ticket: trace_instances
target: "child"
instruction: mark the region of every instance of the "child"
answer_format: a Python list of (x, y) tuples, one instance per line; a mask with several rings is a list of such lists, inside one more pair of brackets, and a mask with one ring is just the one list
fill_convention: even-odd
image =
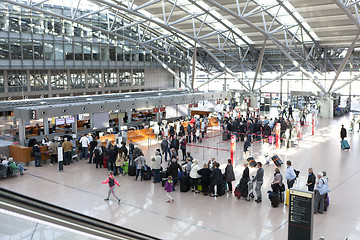
[(169, 175), (168, 180), (165, 185), (164, 189), (166, 192), (166, 194), (169, 199), (167, 202), (167, 203), (174, 202), (174, 200), (171, 196), (171, 193), (173, 189), (174, 184), (172, 180), (172, 176), (170, 176)]
[(108, 197), (103, 200), (108, 201), (111, 193), (112, 193), (117, 200), (118, 200), (118, 204), (122, 203), (121, 202), (121, 199), (117, 197), (114, 191), (114, 188), (115, 184), (119, 186), (120, 187), (119, 183), (116, 181), (113, 175), (113, 171), (110, 171), (109, 174), (109, 176), (107, 180), (102, 182), (102, 184), (104, 184), (108, 183), (109, 184)]

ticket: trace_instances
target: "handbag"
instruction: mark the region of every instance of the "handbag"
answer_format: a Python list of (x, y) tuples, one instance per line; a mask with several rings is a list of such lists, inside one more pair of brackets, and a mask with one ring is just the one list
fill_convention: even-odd
[(280, 191), (283, 192), (285, 191), (285, 185), (283, 183), (280, 187)]

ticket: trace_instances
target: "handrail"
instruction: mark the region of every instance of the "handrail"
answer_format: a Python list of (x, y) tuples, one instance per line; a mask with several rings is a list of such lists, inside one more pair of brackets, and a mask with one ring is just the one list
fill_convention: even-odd
[(0, 188), (0, 207), (7, 210), (55, 224), (99, 237), (117, 240), (117, 239), (121, 240), (130, 239), (143, 240), (160, 239), (151, 236), (101, 220), (79, 213), (60, 207), (47, 203), (43, 201), (26, 196), (6, 189)]

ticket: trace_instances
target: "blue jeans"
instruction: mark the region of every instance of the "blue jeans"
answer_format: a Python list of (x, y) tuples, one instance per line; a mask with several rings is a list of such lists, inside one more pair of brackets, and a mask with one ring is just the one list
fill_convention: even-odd
[(119, 169), (119, 173), (122, 174), (123, 172), (123, 170), (121, 166), (117, 167)]
[(25, 174), (23, 173), (24, 171), (24, 167), (20, 164), (17, 165), (20, 172), (20, 176), (21, 175)]
[(178, 178), (179, 177), (175, 177), (174, 179), (173, 177), (173, 184), (174, 182), (173, 187), (173, 191), (175, 191), (175, 186), (177, 182)]
[(171, 153), (170, 148), (166, 148), (165, 153), (165, 161), (167, 161), (167, 154), (169, 154), (169, 157), (171, 161)]
[(41, 156), (35, 156), (35, 164), (36, 168), (37, 166), (41, 166)]
[[(90, 156), (89, 163), (91, 163), (93, 158), (94, 150), (90, 149)], [(93, 162), (95, 162), (94, 160)]]
[(86, 147), (82, 147), (81, 156), (81, 158), (85, 158), (85, 160), (88, 156), (88, 148)]
[(142, 169), (137, 169), (136, 172), (136, 177), (135, 178), (137, 179), (140, 173), (141, 180), (142, 182), (143, 178), (143, 174)]
[(116, 168), (115, 163), (109, 163), (108, 161), (108, 169), (109, 171), (113, 171), (114, 175), (116, 171)]
[(155, 184), (156, 182), (160, 182), (161, 181), (160, 176), (160, 169), (153, 169), (154, 180)]
[(64, 165), (70, 165), (71, 157), (71, 151), (68, 151), (64, 152)]

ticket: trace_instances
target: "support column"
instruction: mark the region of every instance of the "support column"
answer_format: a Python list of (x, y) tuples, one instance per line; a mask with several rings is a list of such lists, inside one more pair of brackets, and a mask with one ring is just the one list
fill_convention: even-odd
[(254, 108), (254, 109), (258, 108), (258, 97), (256, 95), (252, 94), (250, 96), (250, 107)]
[(45, 136), (49, 135), (49, 127), (48, 118), (45, 118), (44, 116), (43, 120), (44, 134)]
[(94, 128), (93, 117), (93, 113), (90, 113), (90, 128), (93, 129)]
[(323, 118), (332, 119), (333, 117), (333, 99), (332, 101), (331, 97), (327, 97), (320, 100), (320, 114), (321, 118)]
[(118, 127), (120, 131), (121, 126), (125, 125), (124, 124), (123, 119), (123, 115), (120, 111), (118, 114)]
[(20, 145), (25, 145), (25, 120), (23, 119), (18, 119), (19, 123), (18, 127), (19, 133), (19, 137)]
[(74, 123), (72, 125), (72, 132), (77, 135), (77, 115), (72, 116), (74, 117)]
[(128, 109), (127, 111), (128, 117), (128, 123), (132, 122), (132, 109)]

